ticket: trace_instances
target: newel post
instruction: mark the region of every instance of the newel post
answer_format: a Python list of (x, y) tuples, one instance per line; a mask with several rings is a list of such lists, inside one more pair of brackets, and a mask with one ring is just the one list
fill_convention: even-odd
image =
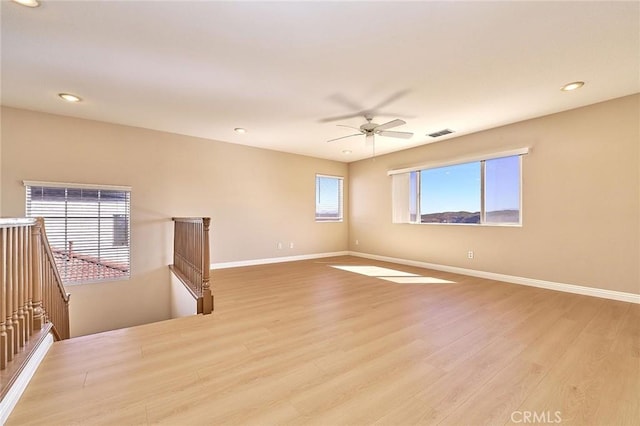
[(209, 238), (210, 218), (203, 218), (203, 248), (202, 263), (203, 261), (202, 270), (202, 291), (203, 305), (202, 314), (210, 314), (213, 310), (213, 298), (210, 287), (210, 247)]
[(31, 238), (32, 272), (31, 276), (32, 278), (32, 297), (33, 319), (33, 330), (36, 331), (41, 329), (43, 325), (42, 291), (42, 271), (41, 269), (42, 261), (41, 257), (42, 241), (41, 233), (44, 232), (44, 221), (41, 217), (37, 218), (36, 222), (32, 228)]

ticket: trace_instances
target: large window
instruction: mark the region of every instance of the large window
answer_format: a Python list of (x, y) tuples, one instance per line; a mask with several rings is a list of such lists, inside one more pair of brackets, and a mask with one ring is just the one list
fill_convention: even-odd
[(421, 168), (414, 168), (407, 171), (390, 172), (394, 179), (393, 210), (394, 222), (399, 223), (478, 224), (517, 225), (521, 224), (521, 153), (517, 155), (500, 156), (453, 164)]
[(99, 187), (83, 185), (31, 182), (25, 182), (26, 190), (26, 214), (30, 217), (43, 217), (45, 221), (45, 230), (62, 279), (65, 284), (109, 280), (126, 278), (130, 276), (130, 240), (129, 236), (130, 200), (130, 188), (122, 187)]
[(315, 215), (316, 221), (343, 221), (343, 178), (334, 176), (316, 175), (316, 213)]

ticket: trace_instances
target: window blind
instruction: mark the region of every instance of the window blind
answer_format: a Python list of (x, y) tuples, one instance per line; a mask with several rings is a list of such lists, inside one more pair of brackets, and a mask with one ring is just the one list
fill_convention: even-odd
[(88, 185), (26, 182), (26, 216), (31, 217), (43, 217), (45, 221), (45, 230), (62, 279), (65, 284), (126, 278), (130, 276), (130, 187), (104, 187)]
[(411, 208), (410, 204), (411, 200), (410, 185), (410, 173), (405, 173), (399, 174), (392, 175), (392, 223), (410, 223), (410, 214)]

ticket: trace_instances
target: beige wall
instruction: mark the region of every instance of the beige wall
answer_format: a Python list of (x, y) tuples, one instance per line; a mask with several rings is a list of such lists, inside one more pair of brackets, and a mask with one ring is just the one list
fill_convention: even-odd
[(170, 299), (170, 318), (173, 319), (188, 316), (197, 315), (197, 301), (183, 283), (174, 273), (171, 273), (170, 282), (170, 290), (171, 294)]
[[(640, 195), (639, 154), (640, 136), (640, 95), (634, 95), (582, 108), (510, 125), (379, 157), (374, 160), (364, 160), (350, 164), (350, 250), (372, 254), (577, 285), (634, 293), (640, 293)], [(391, 224), (391, 180), (386, 171), (427, 162), (530, 146), (532, 151), (523, 160), (523, 224), (522, 228), (454, 225)], [(469, 260), (466, 256), (468, 250), (474, 250), (476, 258)]]
[[(347, 183), (348, 166), (342, 163), (148, 130), (9, 108), (2, 108), (2, 215), (7, 216), (24, 216), (25, 196), (22, 180), (34, 180), (123, 185), (132, 186), (131, 209), (132, 278), (128, 281), (72, 286), (68, 288), (72, 295), (71, 319), (73, 336), (165, 319), (170, 315), (170, 277), (167, 265), (171, 262), (172, 216), (212, 216), (212, 262), (225, 262), (338, 251), (347, 249), (348, 223), (315, 223), (315, 173), (342, 175)], [(281, 251), (276, 248), (279, 241), (286, 243)], [(289, 249), (288, 242), (294, 242), (294, 249)]]

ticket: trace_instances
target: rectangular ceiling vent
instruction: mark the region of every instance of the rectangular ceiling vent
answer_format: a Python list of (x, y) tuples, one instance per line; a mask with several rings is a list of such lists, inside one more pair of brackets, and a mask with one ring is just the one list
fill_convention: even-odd
[(435, 138), (454, 133), (454, 131), (450, 129), (443, 129), (443, 130), (436, 132), (428, 134), (429, 137)]

